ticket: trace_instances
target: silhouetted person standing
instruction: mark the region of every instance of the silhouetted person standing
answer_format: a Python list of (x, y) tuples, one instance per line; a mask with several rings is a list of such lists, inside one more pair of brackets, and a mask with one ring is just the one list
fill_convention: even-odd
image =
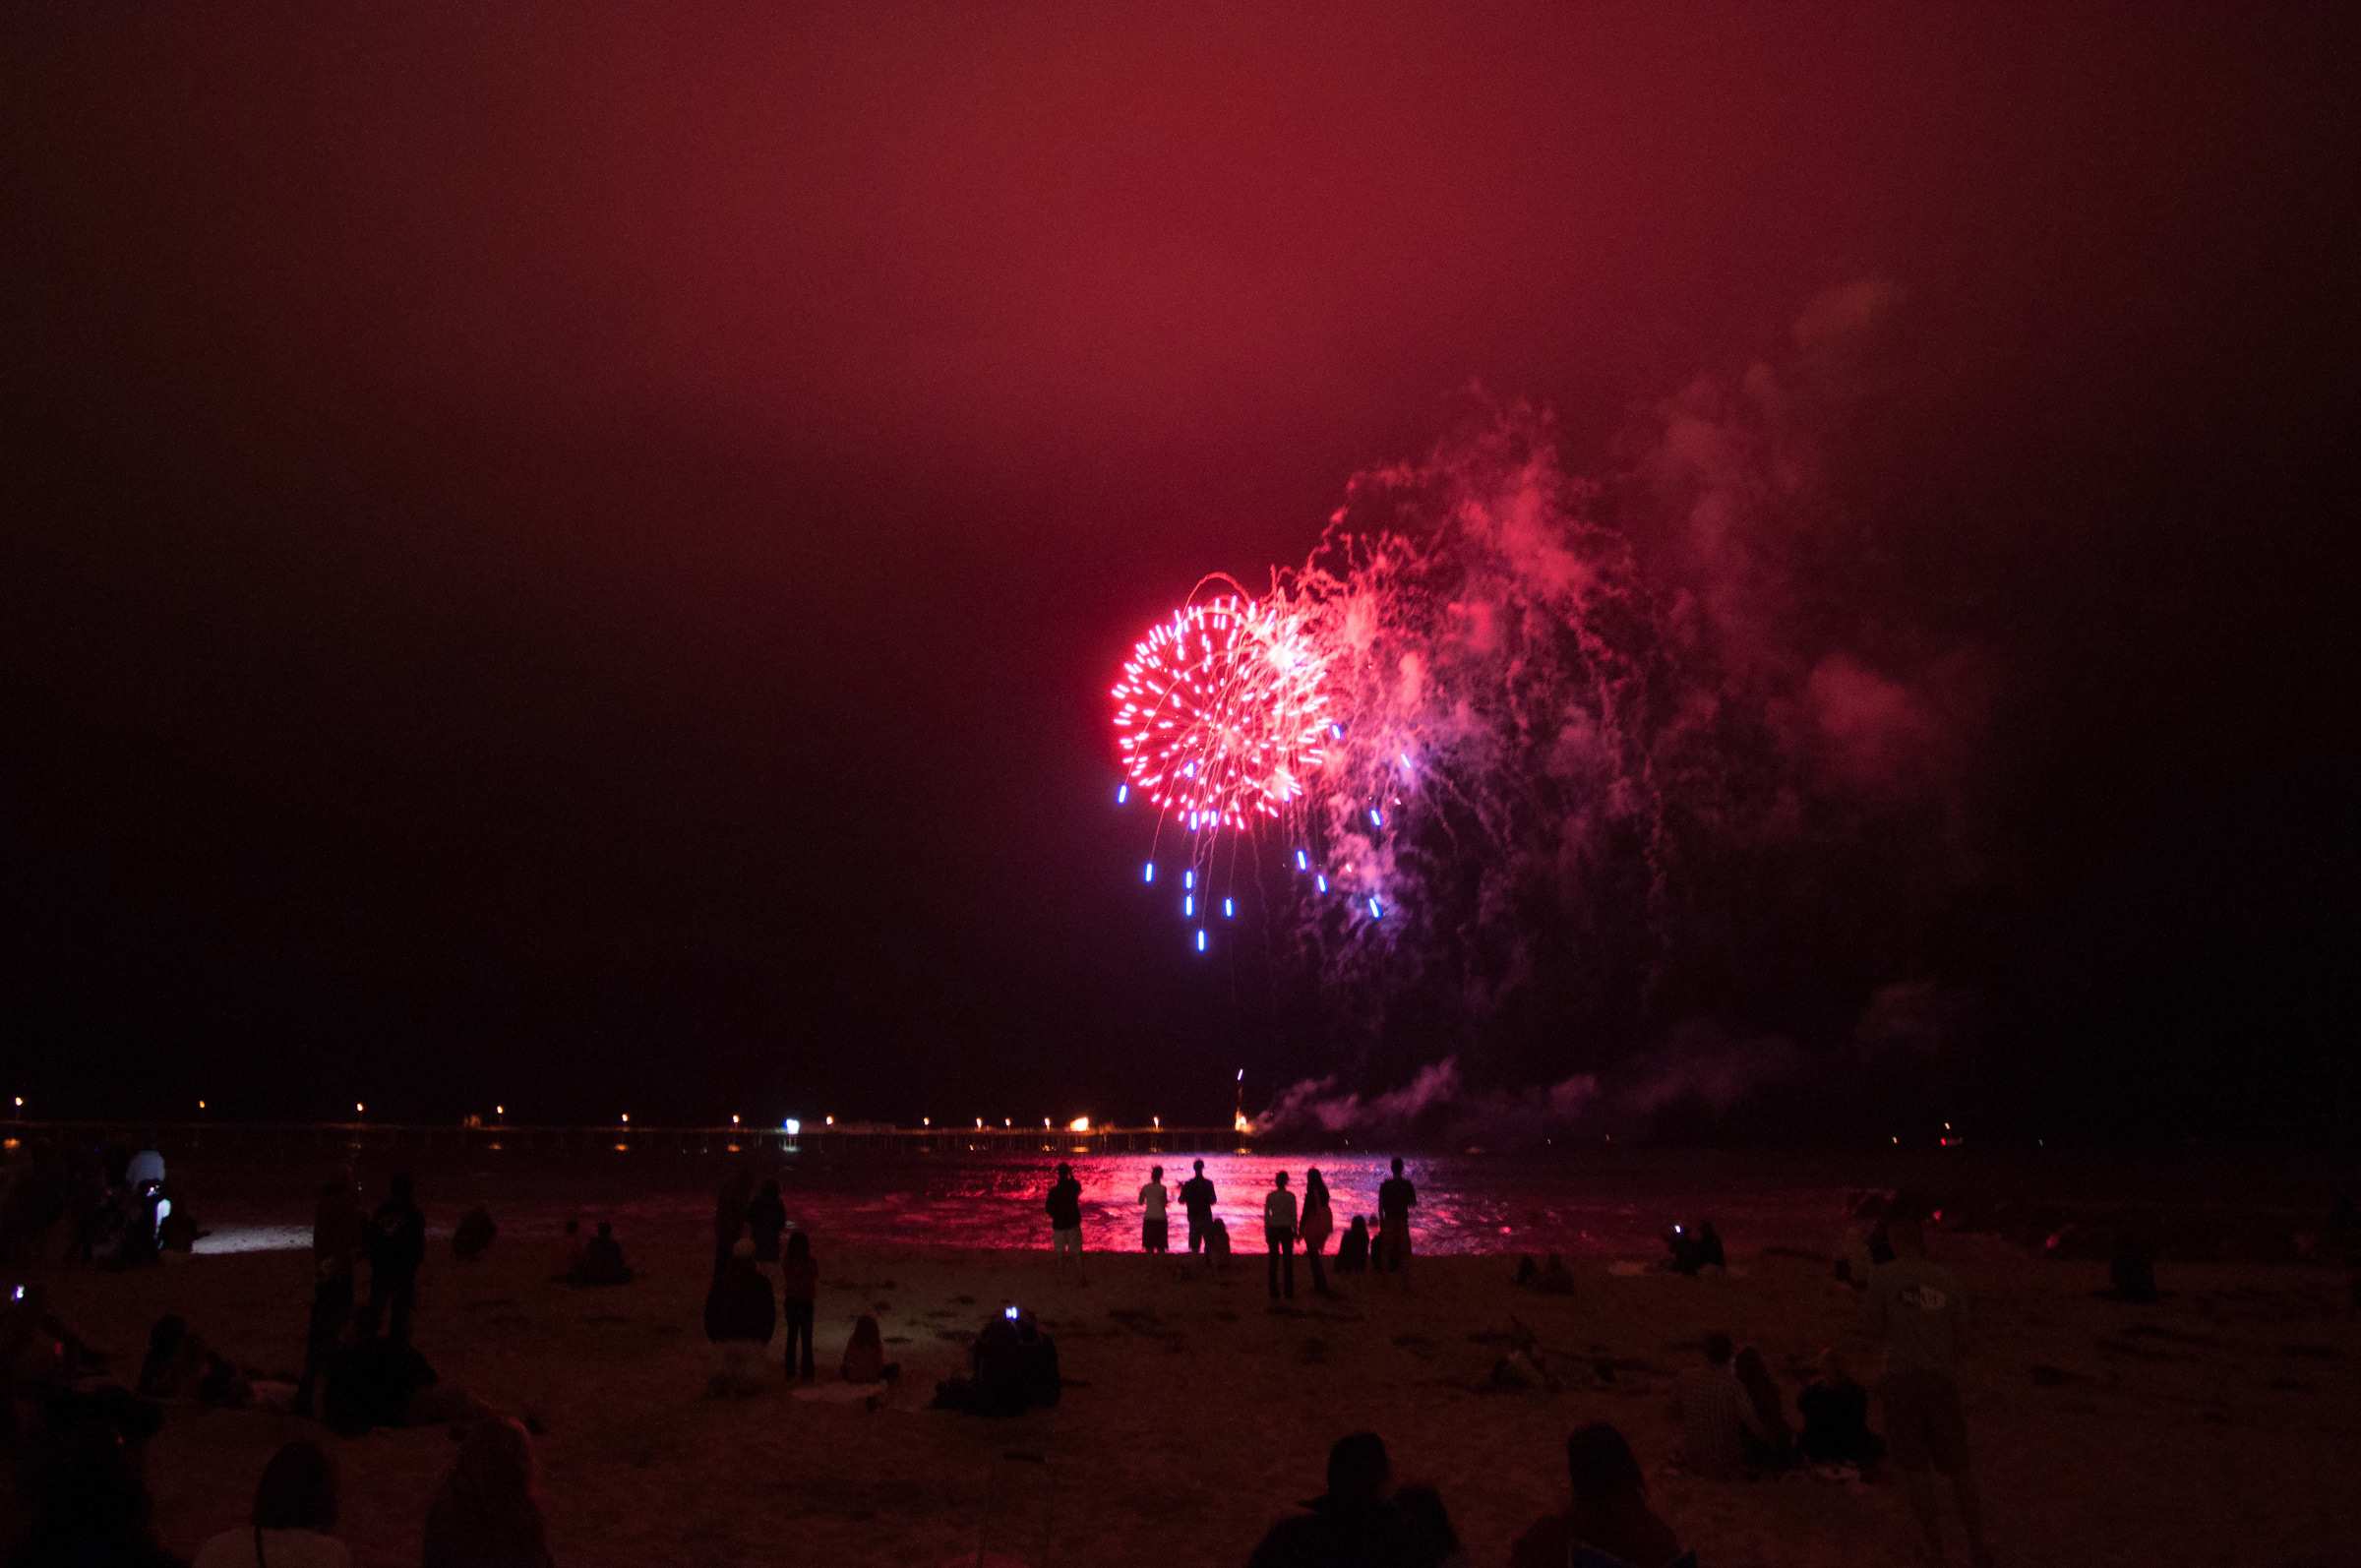
[(1200, 1159), (1193, 1162), (1193, 1176), (1181, 1184), (1180, 1192), (1187, 1218), (1188, 1230), (1188, 1247), (1191, 1254), (1199, 1253), (1204, 1247), (1215, 1201), (1215, 1185), (1204, 1176), (1204, 1162)]
[(1376, 1266), (1380, 1272), (1402, 1274), (1407, 1285), (1407, 1262), (1411, 1249), (1409, 1224), (1410, 1212), (1417, 1204), (1416, 1186), (1404, 1176), (1404, 1161), (1398, 1156), (1391, 1161), (1392, 1177), (1381, 1183), (1378, 1191), (1379, 1233), (1376, 1242)]
[(363, 1317), (364, 1332), (374, 1335), (384, 1321), (388, 1338), (396, 1345), (409, 1344), (418, 1274), (425, 1254), (424, 1216), (414, 1200), (411, 1176), (400, 1173), (390, 1179), (388, 1197), (371, 1216), (366, 1244), (371, 1273), (368, 1301)]
[(338, 1177), (324, 1183), (316, 1210), (313, 1248), (315, 1286), (307, 1328), (304, 1364), (294, 1401), (297, 1412), (309, 1415), (320, 1378), (355, 1309), (355, 1267), (364, 1247), (364, 1226), (348, 1180)]
[(1169, 1251), (1168, 1192), (1163, 1181), (1163, 1166), (1152, 1166), (1150, 1180), (1140, 1188), (1139, 1201), (1143, 1209), (1142, 1232), (1143, 1251), (1160, 1255)]
[(812, 1254), (808, 1235), (799, 1229), (788, 1236), (781, 1270), (781, 1312), (785, 1327), (785, 1372), (791, 1381), (799, 1375), (808, 1382), (815, 1378), (814, 1320), (818, 1272)]
[(1046, 1197), (1045, 1206), (1053, 1227), (1053, 1251), (1055, 1264), (1062, 1269), (1069, 1259), (1078, 1277), (1082, 1266), (1080, 1186), (1073, 1176), (1069, 1166), (1061, 1162), (1056, 1169), (1056, 1177)]
[(1902, 1478), (1932, 1559), (1942, 1559), (1939, 1500), (1934, 1476), (1950, 1477), (1974, 1564), (1990, 1562), (1969, 1458), (1967, 1429), (1955, 1373), (1968, 1347), (1967, 1301), (1952, 1272), (1926, 1258), (1920, 1220), (1907, 1211), (1887, 1220), (1895, 1260), (1871, 1270), (1863, 1304), (1864, 1326), (1886, 1345), (1887, 1363), (1883, 1394), (1891, 1457)]
[(1282, 1171), (1275, 1175), (1273, 1190), (1265, 1198), (1265, 1225), (1270, 1297), (1279, 1300), (1282, 1294), (1282, 1271), (1284, 1266), (1285, 1297), (1293, 1299), (1293, 1251), (1298, 1215), (1297, 1197), (1289, 1188), (1289, 1176)]
[(1315, 1295), (1326, 1297), (1332, 1295), (1327, 1279), (1322, 1253), (1326, 1240), (1334, 1229), (1333, 1213), (1326, 1184), (1317, 1167), (1307, 1169), (1300, 1228), (1300, 1233)]
[(754, 1244), (756, 1262), (763, 1264), (777, 1263), (780, 1256), (781, 1237), (786, 1222), (786, 1211), (776, 1179), (766, 1179), (747, 1209), (747, 1222)]
[(709, 1289), (702, 1317), (705, 1333), (715, 1352), (715, 1367), (708, 1389), (714, 1394), (742, 1394), (756, 1391), (759, 1360), (773, 1335), (777, 1313), (768, 1277), (757, 1265), (754, 1240), (743, 1236), (734, 1244), (731, 1264)]
[(727, 1271), (735, 1242), (746, 1230), (749, 1206), (753, 1190), (753, 1178), (748, 1173), (741, 1171), (732, 1175), (718, 1189), (713, 1219), (713, 1277), (717, 1280)]

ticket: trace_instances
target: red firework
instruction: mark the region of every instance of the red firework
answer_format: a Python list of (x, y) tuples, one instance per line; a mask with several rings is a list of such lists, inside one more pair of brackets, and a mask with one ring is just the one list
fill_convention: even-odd
[(1311, 639), (1302, 616), (1282, 604), (1227, 596), (1186, 605), (1139, 639), (1112, 692), (1120, 754), (1128, 784), (1196, 832), (1246, 828), (1252, 816), (1278, 818), (1305, 792), (1309, 775), (1324, 759), (1330, 725), (1325, 659)]

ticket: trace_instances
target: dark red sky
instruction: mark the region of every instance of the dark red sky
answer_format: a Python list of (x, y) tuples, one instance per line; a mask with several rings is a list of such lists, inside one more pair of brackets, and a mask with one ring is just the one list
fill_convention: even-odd
[[(8, 1069), (50, 1105), (118, 1096), (91, 1068), (281, 1110), (367, 1097), (438, 1113), (485, 1102), (962, 1115), (1216, 1110), (1235, 1055), (1277, 1077), (1313, 1066), (1124, 896), (1133, 846), (1103, 810), (1105, 674), (1135, 631), (1204, 573), (1301, 560), (1355, 469), (1423, 452), (1470, 381), (1557, 409), (1573, 467), (1611, 466), (1622, 435), (1688, 381), (1781, 354), (1809, 300), (1864, 276), (1899, 288), (1919, 397), (1876, 455), (1910, 530), (1967, 564), (1888, 615), (1973, 640), (1996, 671), (1995, 724), (1962, 775), (1988, 868), (1927, 938), (1924, 966), (2001, 999), (2010, 1062), (2080, 1041), (2075, 1095), (2174, 1109), (2250, 1078), (2260, 1120), (2316, 1084), (2339, 987), (2319, 915), (2352, 868), (2331, 541), (2344, 529), (2354, 315), (2353, 40), (2336, 8), (836, 8), (507, 7), (16, 8), (4, 28), (8, 521), (0, 577)], [(1774, 1024), (1858, 1007), (1852, 979)], [(2021, 1103), (2028, 1073), (2001, 1065), (1995, 1104)]]

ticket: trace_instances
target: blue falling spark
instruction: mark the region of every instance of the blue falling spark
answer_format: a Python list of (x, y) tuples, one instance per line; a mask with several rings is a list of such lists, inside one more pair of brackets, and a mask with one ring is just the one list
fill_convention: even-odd
[(1376, 808), (1371, 808), (1368, 813), (1369, 817), (1372, 827), (1382, 828), (1383, 823), (1380, 812)]
[(1120, 783), (1117, 791), (1116, 802), (1119, 806), (1127, 803), (1128, 783)]
[(1193, 895), (1184, 896), (1183, 903), (1183, 918), (1193, 918)]
[(1155, 878), (1155, 866), (1152, 860), (1145, 864), (1143, 877), (1143, 883), (1152, 884)]
[(1223, 912), (1226, 919), (1235, 917), (1234, 900), (1228, 896), (1223, 901)]
[(1323, 894), (1328, 891), (1328, 882), (1324, 874), (1315, 875), (1315, 882), (1317, 891)]
[(1193, 889), (1194, 881), (1193, 869), (1184, 871), (1184, 889)]
[(1298, 870), (1301, 872), (1308, 869), (1308, 865), (1306, 852), (1302, 849), (1297, 849), (1295, 858)]
[(1382, 907), (1378, 898), (1371, 896), (1366, 903), (1371, 919), (1381, 918), (1383, 912)]
[(1207, 950), (1207, 934), (1202, 928), (1195, 933), (1195, 942), (1196, 950), (1201, 953)]

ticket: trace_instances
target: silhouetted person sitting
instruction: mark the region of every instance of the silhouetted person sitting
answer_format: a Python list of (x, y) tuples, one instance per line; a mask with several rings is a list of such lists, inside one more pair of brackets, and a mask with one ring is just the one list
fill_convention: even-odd
[(1370, 1239), (1366, 1217), (1357, 1215), (1339, 1241), (1335, 1270), (1340, 1274), (1359, 1274), (1368, 1271)]
[(1694, 1276), (1708, 1268), (1725, 1268), (1725, 1247), (1710, 1219), (1698, 1224), (1694, 1231), (1677, 1223), (1665, 1235), (1668, 1255), (1665, 1267), (1685, 1276)]
[(491, 1245), (497, 1234), (497, 1227), (487, 1209), (478, 1204), (464, 1215), (453, 1233), (452, 1245), (454, 1258), (462, 1262), (473, 1261), (482, 1257)]
[(1858, 1466), (1866, 1472), (1884, 1455), (1885, 1443), (1868, 1428), (1869, 1396), (1866, 1388), (1852, 1378), (1843, 1354), (1832, 1347), (1821, 1357), (1821, 1375), (1798, 1395), (1797, 1406), (1802, 1424), (1796, 1447), (1804, 1461), (1814, 1464)]
[(80, 1418), (53, 1432), (31, 1457), (20, 1480), (18, 1495), (30, 1506), (30, 1521), (3, 1556), (11, 1568), (181, 1568), (181, 1562), (156, 1543), (151, 1525), (151, 1499), (140, 1476), (136, 1453), (111, 1421)]
[(1647, 1504), (1645, 1479), (1629, 1447), (1617, 1429), (1605, 1423), (1593, 1423), (1577, 1428), (1566, 1441), (1571, 1502), (1567, 1512), (1539, 1521), (1518, 1538), (1510, 1552), (1510, 1568), (1695, 1568), (1694, 1556), (1683, 1552), (1673, 1532)]
[(208, 1347), (179, 1314), (166, 1314), (153, 1325), (135, 1388), (142, 1398), (168, 1400), (195, 1396), (210, 1356)]
[(2105, 1295), (2111, 1299), (2132, 1303), (2153, 1303), (2159, 1298), (2154, 1270), (2154, 1248), (2143, 1238), (2127, 1236), (2119, 1240), (2110, 1259), (2110, 1289)]
[(1206, 1257), (1220, 1267), (1226, 1267), (1232, 1253), (1232, 1243), (1226, 1221), (1218, 1216), (1213, 1216), (1207, 1223), (1204, 1235)]
[(768, 1276), (756, 1265), (754, 1239), (742, 1236), (734, 1245), (731, 1266), (710, 1286), (702, 1316), (705, 1333), (715, 1352), (717, 1364), (708, 1389), (715, 1394), (750, 1394), (759, 1387), (758, 1370), (776, 1327), (777, 1309)]
[(1392, 1503), (1390, 1462), (1382, 1440), (1373, 1432), (1359, 1432), (1340, 1439), (1333, 1445), (1328, 1460), (1326, 1492), (1302, 1505), (1304, 1511), (1278, 1521), (1268, 1531), (1249, 1558), (1249, 1568), (1393, 1568), (1413, 1562), (1399, 1512)]
[(581, 1234), (579, 1218), (569, 1218), (564, 1224), (562, 1236), (555, 1255), (556, 1267), (551, 1277), (554, 1282), (578, 1285), (585, 1251), (585, 1240)]
[(1054, 1407), (1059, 1400), (1062, 1386), (1054, 1340), (1040, 1329), (1032, 1314), (1012, 1308), (986, 1323), (971, 1349), (971, 1376), (946, 1380), (937, 1386), (935, 1407), (993, 1417), (1016, 1416), (1033, 1407)]
[(370, 1218), (366, 1246), (371, 1272), (368, 1300), (362, 1316), (363, 1332), (375, 1335), (383, 1321), (388, 1337), (400, 1344), (409, 1341), (417, 1281), (425, 1250), (424, 1215), (413, 1200), (411, 1177), (396, 1174), (389, 1182), (389, 1196)]
[(184, 1201), (172, 1201), (163, 1210), (156, 1231), (157, 1246), (160, 1254), (170, 1257), (186, 1257), (193, 1254), (194, 1243), (201, 1234), (191, 1210)]
[(350, 1341), (330, 1357), (323, 1372), (325, 1386), (321, 1403), (323, 1420), (339, 1435), (357, 1435), (376, 1427), (401, 1427), (412, 1423), (411, 1398), (437, 1385), (437, 1372), (412, 1346), (386, 1338), (364, 1336)]
[(1559, 1253), (1548, 1253), (1546, 1265), (1538, 1264), (1531, 1254), (1522, 1255), (1512, 1278), (1512, 1286), (1544, 1294), (1572, 1295), (1575, 1287), (1573, 1275)]
[(1732, 1362), (1733, 1376), (1746, 1397), (1749, 1410), (1743, 1433), (1746, 1466), (1755, 1472), (1775, 1472), (1787, 1468), (1793, 1461), (1793, 1435), (1785, 1417), (1783, 1398), (1760, 1351), (1750, 1346), (1738, 1352)]
[(898, 1380), (900, 1364), (885, 1360), (882, 1337), (877, 1318), (865, 1312), (858, 1318), (840, 1361), (840, 1375), (845, 1382), (857, 1384), (873, 1384)]
[(747, 1226), (755, 1244), (755, 1258), (758, 1264), (775, 1264), (780, 1256), (781, 1238), (786, 1223), (786, 1212), (777, 1179), (765, 1179), (759, 1190), (747, 1206)]
[(1674, 1385), (1673, 1410), (1680, 1431), (1681, 1462), (1695, 1475), (1714, 1479), (1735, 1478), (1743, 1474), (1745, 1461), (1744, 1432), (1752, 1407), (1731, 1371), (1734, 1349), (1729, 1335), (1718, 1332), (1708, 1335), (1703, 1346), (1703, 1362), (1681, 1371)]
[(524, 1428), (513, 1420), (494, 1418), (479, 1421), (464, 1441), (429, 1509), (425, 1528), (423, 1568), (548, 1568), (551, 1561), (530, 1440)]
[(1032, 1408), (1054, 1408), (1061, 1400), (1062, 1380), (1055, 1342), (1030, 1312), (1021, 1312), (1017, 1324), (1018, 1361), (1026, 1404)]
[(592, 1239), (583, 1246), (573, 1283), (586, 1287), (610, 1287), (630, 1284), (635, 1277), (619, 1242), (614, 1238), (611, 1222), (600, 1221)]
[(1401, 1560), (1424, 1568), (1466, 1568), (1468, 1560), (1438, 1490), (1431, 1485), (1417, 1484), (1399, 1487), (1392, 1498), (1398, 1521)]
[(208, 1539), (195, 1558), (193, 1568), (349, 1568), (349, 1550), (331, 1535), (337, 1515), (337, 1478), (332, 1459), (319, 1444), (307, 1440), (284, 1444), (269, 1462), (258, 1485), (250, 1525), (220, 1533)]

